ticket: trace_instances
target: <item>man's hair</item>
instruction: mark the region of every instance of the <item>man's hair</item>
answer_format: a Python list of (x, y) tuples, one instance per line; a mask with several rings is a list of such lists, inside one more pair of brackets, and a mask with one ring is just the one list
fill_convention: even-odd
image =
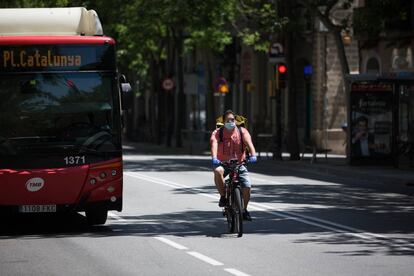
[(231, 110), (229, 109), (225, 111), (222, 116), (223, 124), (225, 121), (225, 117), (229, 114), (233, 114), (231, 115), (235, 116), (235, 113)]

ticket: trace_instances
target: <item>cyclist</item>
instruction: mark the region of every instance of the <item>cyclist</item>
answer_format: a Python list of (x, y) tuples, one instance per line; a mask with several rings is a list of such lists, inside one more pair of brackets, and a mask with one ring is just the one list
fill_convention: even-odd
[[(250, 153), (249, 162), (253, 163), (257, 162), (256, 152), (249, 132), (245, 128), (236, 126), (235, 115), (232, 110), (228, 110), (222, 115), (224, 126), (213, 131), (210, 140), (212, 161), (214, 173), (214, 178), (215, 184), (220, 195), (219, 206), (223, 208), (226, 204), (224, 185), (224, 178), (229, 172), (226, 171), (220, 162), (236, 159), (240, 162), (246, 159), (245, 145), (247, 147)], [(244, 204), (244, 219), (250, 221), (251, 217), (247, 209), (248, 203), (250, 199), (251, 184), (246, 166), (241, 166), (239, 173), (239, 180), (242, 187)]]

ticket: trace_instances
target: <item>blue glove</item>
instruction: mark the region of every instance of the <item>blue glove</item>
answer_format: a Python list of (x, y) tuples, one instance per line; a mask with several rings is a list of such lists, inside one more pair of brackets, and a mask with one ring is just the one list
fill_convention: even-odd
[(221, 163), (221, 161), (214, 157), (213, 156), (212, 161), (213, 166), (219, 166)]
[(249, 157), (249, 163), (256, 163), (257, 161), (257, 157), (254, 155), (253, 155)]

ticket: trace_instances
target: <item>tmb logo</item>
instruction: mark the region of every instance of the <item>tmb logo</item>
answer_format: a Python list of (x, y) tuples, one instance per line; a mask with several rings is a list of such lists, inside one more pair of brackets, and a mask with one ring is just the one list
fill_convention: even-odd
[(44, 180), (42, 178), (36, 177), (37, 178), (32, 178), (27, 181), (26, 183), (26, 187), (28, 191), (33, 192), (39, 191), (39, 190), (43, 188), (44, 184)]

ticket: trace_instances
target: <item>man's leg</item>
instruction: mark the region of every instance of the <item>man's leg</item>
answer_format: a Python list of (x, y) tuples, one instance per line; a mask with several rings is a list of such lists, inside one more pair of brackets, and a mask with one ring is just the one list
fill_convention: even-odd
[(221, 196), (225, 196), (224, 183), (224, 168), (221, 166), (217, 166), (219, 167), (214, 168), (214, 179), (216, 187), (218, 191)]
[(220, 195), (219, 206), (220, 207), (224, 207), (227, 203), (227, 201), (225, 197), (224, 178), (224, 168), (221, 166), (217, 166), (219, 167), (214, 168), (214, 179), (216, 187)]
[(251, 189), (251, 183), (248, 174), (247, 168), (243, 167), (242, 167), (239, 172), (239, 180), (242, 187), (243, 194), (244, 208), (243, 218), (250, 221), (252, 220), (250, 214), (247, 210), (247, 207), (250, 199)]
[(247, 208), (250, 198), (251, 188), (249, 187), (245, 187), (247, 188), (243, 188), (243, 195), (244, 205), (244, 209), (248, 209)]

